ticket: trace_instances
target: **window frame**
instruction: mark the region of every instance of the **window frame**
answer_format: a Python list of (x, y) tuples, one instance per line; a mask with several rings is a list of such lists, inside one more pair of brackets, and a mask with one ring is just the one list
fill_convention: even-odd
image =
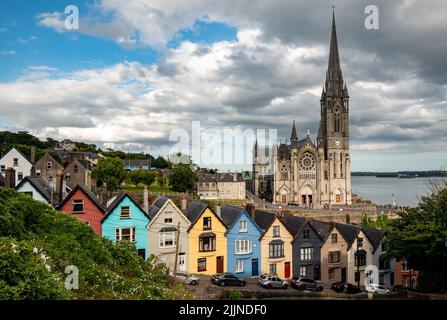
[[(81, 214), (85, 213), (84, 206), (84, 200), (82, 199), (73, 199), (72, 202), (72, 213), (77, 214)], [(82, 205), (82, 210), (75, 210), (76, 205)], [(76, 202), (78, 203), (75, 203)]]
[[(131, 217), (131, 207), (129, 206), (121, 206), (120, 209), (120, 219), (130, 219)], [(123, 210), (124, 208), (128, 208), (128, 214), (123, 215)]]

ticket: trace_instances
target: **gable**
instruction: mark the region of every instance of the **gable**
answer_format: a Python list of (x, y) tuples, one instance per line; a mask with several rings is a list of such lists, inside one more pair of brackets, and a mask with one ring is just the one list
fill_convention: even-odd
[(183, 223), (189, 226), (191, 224), (189, 220), (188, 219), (178, 207), (173, 203), (171, 199), (166, 200), (163, 205), (151, 219), (150, 223), (148, 224), (148, 228), (150, 228), (153, 224), (158, 223), (163, 223), (164, 225), (164, 221), (162, 222), (158, 222), (156, 221), (161, 220), (163, 219), (166, 212), (172, 212), (173, 215), (175, 215), (185, 222)]
[(219, 227), (224, 228), (222, 229), (227, 230), (226, 226), (220, 217), (219, 217), (207, 206), (203, 211), (191, 225), (188, 231), (194, 228), (198, 228), (201, 229), (202, 227), (203, 218), (207, 217), (211, 217), (211, 221), (212, 225), (211, 230), (216, 229), (215, 223), (216, 224), (217, 223)]
[(46, 168), (47, 164), (47, 162), (51, 162), (56, 168), (53, 167), (53, 169), (57, 169), (58, 168), (63, 169), (63, 166), (55, 159), (48, 153), (44, 153), (46, 154), (43, 156), (38, 160), (34, 164), (37, 169), (39, 167), (47, 169)]
[(241, 234), (239, 231), (240, 222), (242, 221), (246, 221), (247, 223), (247, 233), (243, 233), (246, 234), (254, 234), (258, 236), (261, 236), (263, 232), (258, 226), (252, 219), (248, 213), (244, 210), (234, 222), (232, 226), (229, 226), (229, 230), (225, 233), (230, 234)]
[(107, 213), (103, 219), (103, 223), (110, 217), (119, 218), (121, 214), (121, 207), (126, 206), (130, 206), (130, 218), (125, 220), (132, 221), (137, 221), (140, 223), (147, 223), (150, 221), (150, 217), (147, 214), (128, 194), (124, 194), (116, 200), (114, 204), (112, 204)]
[(17, 158), (19, 159), (19, 167), (23, 165), (24, 163), (24, 161), (27, 166), (31, 166), (32, 165), (31, 163), (25, 155), (18, 149), (14, 147), (13, 147), (10, 149), (5, 153), (3, 155), (0, 159), (0, 162), (5, 161), (8, 159)]
[(283, 240), (286, 238), (290, 238), (290, 242), (293, 238), (292, 234), (284, 223), (279, 217), (275, 217), (271, 224), (261, 236), (260, 240), (264, 239), (266, 237), (273, 238), (271, 237), (275, 238), (277, 237), (273, 237), (273, 231), (274, 227), (279, 226), (280, 230), (280, 237), (277, 238)]
[[(317, 240), (320, 242), (323, 240), (318, 232), (310, 222), (309, 224), (309, 220), (306, 220), (306, 221), (298, 231), (295, 236), (293, 240), (293, 242), (301, 240), (311, 241), (313, 240)], [(304, 239), (304, 233), (306, 229), (309, 233), (309, 239)]]

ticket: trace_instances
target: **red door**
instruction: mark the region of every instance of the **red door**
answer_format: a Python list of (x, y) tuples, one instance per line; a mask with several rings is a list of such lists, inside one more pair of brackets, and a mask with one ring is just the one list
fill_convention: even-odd
[(291, 273), (290, 266), (290, 262), (285, 262), (285, 276), (286, 280), (288, 278), (290, 278)]

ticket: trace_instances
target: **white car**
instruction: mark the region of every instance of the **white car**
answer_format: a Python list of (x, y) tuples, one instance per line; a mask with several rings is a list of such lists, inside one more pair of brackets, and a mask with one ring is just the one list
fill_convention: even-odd
[(370, 284), (366, 287), (366, 291), (371, 293), (382, 294), (388, 294), (390, 293), (389, 289), (385, 288), (383, 285), (375, 284)]
[(196, 285), (199, 284), (200, 279), (197, 277), (193, 275), (186, 273), (181, 272), (177, 272), (175, 276), (175, 278), (176, 278), (186, 284), (192, 285)]

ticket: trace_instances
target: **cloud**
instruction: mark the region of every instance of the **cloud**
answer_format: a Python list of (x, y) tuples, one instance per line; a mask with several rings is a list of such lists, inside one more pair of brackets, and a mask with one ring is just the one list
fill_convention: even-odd
[(6, 50), (4, 51), (0, 51), (0, 56), (14, 56), (18, 53), (16, 51), (12, 50)]

